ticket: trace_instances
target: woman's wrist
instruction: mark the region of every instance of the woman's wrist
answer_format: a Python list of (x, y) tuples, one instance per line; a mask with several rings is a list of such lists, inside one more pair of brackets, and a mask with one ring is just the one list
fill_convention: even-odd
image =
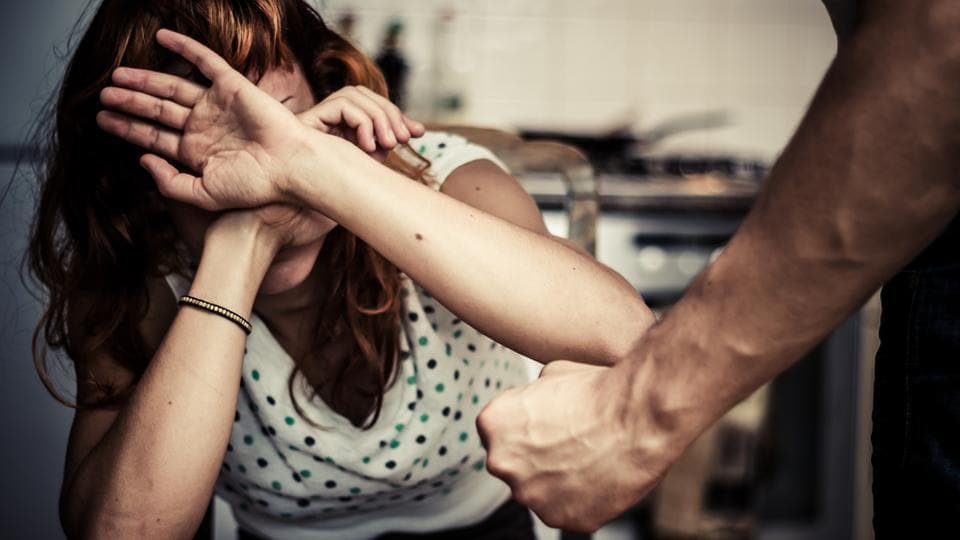
[(285, 199), (320, 212), (329, 215), (338, 194), (342, 194), (343, 183), (349, 180), (351, 171), (357, 171), (356, 165), (366, 160), (373, 161), (349, 141), (311, 129), (305, 128), (297, 146), (297, 150), (288, 164), (282, 182), (278, 187)]
[(279, 239), (257, 218), (244, 212), (227, 213), (209, 227), (205, 240), (199, 266), (190, 291), (190, 295), (231, 309), (245, 318), (249, 318), (257, 291), (279, 248)]

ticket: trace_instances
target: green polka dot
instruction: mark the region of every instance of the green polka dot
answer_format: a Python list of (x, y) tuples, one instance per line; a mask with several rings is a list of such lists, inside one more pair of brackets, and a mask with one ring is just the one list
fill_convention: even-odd
[(404, 424), (400, 423), (399, 423), (395, 425), (395, 428), (397, 432), (401, 432), (404, 430), (405, 426)]
[(281, 483), (277, 481), (273, 481), (272, 484), (271, 484), (274, 490), (278, 490), (278, 491), (282, 489), (282, 487)]
[(456, 469), (450, 469), (447, 471), (447, 475), (452, 477), (458, 475), (460, 471)]
[(462, 443), (463, 442), (467, 441), (468, 437), (468, 433), (464, 432), (460, 432), (462, 433), (459, 435), (459, 439)]
[(260, 378), (260, 374), (255, 368), (253, 371), (252, 369), (251, 375), (254, 380), (259, 380)]
[(422, 145), (417, 149), (418, 153), (423, 154), (425, 153), (427, 149), (426, 145)]
[(239, 465), (238, 466), (238, 470), (242, 473), (246, 473), (247, 468), (243, 465), (241, 464)]
[(300, 471), (300, 475), (304, 478), (310, 478), (312, 474), (310, 470), (307, 470), (305, 469)]
[(477, 471), (481, 471), (483, 470), (485, 465), (483, 461), (478, 461), (473, 465), (473, 469)]
[(457, 400), (458, 402), (462, 400), (463, 396), (463, 395), (462, 391), (461, 393), (458, 393)]
[(281, 517), (283, 518), (287, 518), (288, 519), (293, 517), (294, 516), (290, 513), (288, 513), (284, 512), (286, 513), (281, 513)]
[(389, 445), (391, 447), (390, 448), (394, 449), (398, 447), (400, 444), (399, 440), (395, 439), (392, 439)]
[(421, 459), (421, 458), (417, 457), (413, 462), (413, 465), (416, 465), (420, 463)]
[(330, 457), (327, 457), (323, 459), (325, 462), (331, 464), (335, 464), (335, 463), (334, 459)]
[(469, 359), (465, 358), (463, 358), (462, 361), (465, 366), (469, 366), (470, 362)]
[(420, 416), (420, 421), (423, 422), (427, 422), (429, 419), (429, 415), (425, 413)]
[(356, 495), (361, 493), (362, 492), (361, 488), (357, 487), (352, 487), (349, 491), (351, 492), (349, 493)]
[(443, 384), (444, 383), (439, 383), (435, 386), (435, 390), (439, 393), (441, 393), (444, 391), (445, 387)]
[(410, 375), (406, 380), (408, 384), (412, 385), (416, 383), (416, 376), (414, 375)]
[(434, 331), (438, 331), (438, 327), (439, 328), (437, 323), (432, 323), (431, 326)]
[(418, 341), (418, 343), (422, 346), (426, 346), (428, 343), (428, 338), (425, 336), (421, 336)]
[(295, 422), (294, 418), (288, 416), (286, 417), (285, 418), (285, 423), (290, 426), (292, 426)]
[(248, 445), (252, 445), (254, 441), (253, 437), (250, 435), (245, 435), (243, 438), (243, 442)]
[(429, 459), (427, 458), (425, 458), (422, 463), (422, 467), (425, 468), (427, 467), (429, 463)]
[(370, 457), (366, 456), (362, 458), (362, 462), (365, 464), (371, 463), (369, 462), (371, 461)]
[(479, 396), (475, 394), (474, 394), (472, 398), (472, 403), (474, 404), (478, 404), (479, 400)]
[(457, 339), (462, 336), (462, 331), (458, 329), (452, 334), (455, 339)]
[(445, 346), (447, 357), (452, 356), (452, 348), (451, 344), (447, 343)]

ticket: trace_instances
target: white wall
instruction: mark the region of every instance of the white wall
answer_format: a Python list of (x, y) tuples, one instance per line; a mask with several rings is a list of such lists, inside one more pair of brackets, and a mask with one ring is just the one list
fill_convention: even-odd
[(674, 115), (695, 111), (722, 110), (730, 112), (731, 127), (684, 135), (668, 141), (664, 149), (739, 151), (765, 158), (776, 156), (788, 140), (835, 51), (835, 41), (828, 16), (819, 0), (489, 0), (477, 1), (419, 0), (401, 2), (384, 0), (328, 0), (317, 2), (331, 23), (348, 10), (357, 14), (357, 40), (369, 53), (377, 50), (387, 22), (397, 16), (406, 23), (405, 51), (415, 68), (411, 88), (411, 112), (425, 114), (432, 78), (432, 31), (440, 13), (454, 13), (449, 56), (467, 105), (460, 121), (507, 127), (553, 127), (598, 130), (626, 123), (641, 132)]

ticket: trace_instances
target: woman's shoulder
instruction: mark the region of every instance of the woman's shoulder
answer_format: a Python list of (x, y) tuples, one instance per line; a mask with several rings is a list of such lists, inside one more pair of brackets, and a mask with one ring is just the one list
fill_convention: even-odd
[(491, 151), (485, 147), (474, 143), (457, 134), (440, 131), (427, 131), (423, 136), (410, 140), (411, 147), (431, 163), (428, 172), (438, 184), (442, 184), (452, 172), (461, 166), (473, 161), (482, 160), (488, 160), (494, 163), (505, 171), (509, 172), (507, 166)]

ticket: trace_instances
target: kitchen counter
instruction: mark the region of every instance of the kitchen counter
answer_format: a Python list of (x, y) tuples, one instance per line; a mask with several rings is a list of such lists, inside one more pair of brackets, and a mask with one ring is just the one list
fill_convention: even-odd
[[(760, 188), (758, 182), (729, 179), (717, 176), (701, 175), (682, 177), (636, 177), (606, 174), (598, 176), (600, 205), (603, 210), (708, 211), (724, 211), (745, 213), (751, 206)], [(566, 196), (566, 189), (559, 174), (526, 174), (519, 178), (520, 182), (542, 208), (550, 209), (563, 208)]]

